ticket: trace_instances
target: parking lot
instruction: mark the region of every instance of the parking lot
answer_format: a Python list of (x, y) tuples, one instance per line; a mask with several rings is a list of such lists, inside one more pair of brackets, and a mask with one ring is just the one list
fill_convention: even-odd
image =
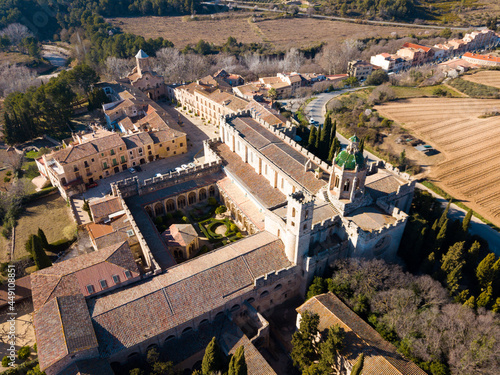
[(176, 119), (179, 117), (181, 124), (169, 124), (172, 128), (187, 133), (188, 149), (187, 153), (141, 165), (141, 171), (134, 173), (128, 171), (123, 171), (107, 178), (98, 181), (98, 186), (94, 187), (83, 193), (83, 198), (88, 200), (103, 197), (111, 191), (110, 184), (117, 181), (137, 176), (140, 182), (153, 177), (159, 173), (164, 174), (171, 170), (194, 161), (194, 158), (202, 152), (203, 148), (203, 141), (217, 136), (217, 130), (215, 126), (211, 125), (204, 125), (200, 119), (183, 115), (175, 108), (165, 103), (158, 103)]

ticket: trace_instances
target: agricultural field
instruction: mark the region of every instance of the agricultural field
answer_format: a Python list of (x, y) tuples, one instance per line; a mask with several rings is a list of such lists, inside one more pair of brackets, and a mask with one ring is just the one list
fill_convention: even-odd
[(340, 42), (346, 39), (368, 38), (375, 36), (384, 36), (389, 37), (394, 32), (401, 36), (411, 34), (430, 33), (426, 29), (367, 25), (315, 19), (311, 18), (292, 18), (284, 19), (256, 18), (255, 23), (251, 21), (252, 14), (233, 14), (224, 13), (214, 15), (214, 19), (204, 16), (195, 21), (190, 21), (185, 17), (149, 17), (127, 18), (111, 18), (106, 20), (114, 26), (121, 28), (122, 31), (144, 36), (146, 38), (153, 38), (162, 37), (173, 42), (176, 48), (182, 49), (188, 44), (195, 44), (201, 39), (216, 45), (223, 45), (229, 36), (236, 38), (238, 42), (247, 43), (268, 43), (278, 50), (285, 50), (291, 47), (309, 47), (323, 42), (330, 43)]
[(416, 136), (432, 145), (444, 155), (444, 160), (431, 168), (429, 178), (444, 190), (498, 226), (500, 222), (500, 163), (500, 116), (493, 116), (485, 117), (484, 114), (491, 112), (500, 107), (500, 100), (493, 99), (487, 100), (464, 98), (416, 98), (395, 102), (390, 102), (376, 107), (380, 114), (395, 121)]
[(486, 70), (482, 71), (469, 75), (465, 75), (460, 78), (472, 82), (489, 86), (495, 87), (500, 89), (500, 71), (496, 70)]

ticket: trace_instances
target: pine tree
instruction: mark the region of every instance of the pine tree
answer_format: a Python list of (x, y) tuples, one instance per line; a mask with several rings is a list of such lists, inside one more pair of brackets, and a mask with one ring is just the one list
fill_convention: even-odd
[(314, 277), (313, 281), (309, 287), (308, 292), (307, 290), (306, 300), (311, 298), (317, 295), (322, 294), (327, 292), (327, 286), (325, 281), (326, 280), (321, 277), (315, 276), (317, 277)]
[(473, 212), (472, 209), (469, 209), (466, 215), (463, 220), (462, 225), (462, 229), (464, 233), (468, 233), (468, 230), (470, 226), (470, 223)]
[(247, 372), (247, 367), (245, 359), (244, 351), (244, 347), (240, 346), (236, 351), (232, 357), (230, 362), (229, 367), (228, 375), (247, 375), (248, 371)]
[(43, 247), (45, 250), (49, 250), (49, 246), (50, 246), (44, 233), (42, 229), (40, 228), (38, 228), (38, 232), (37, 235), (40, 239)]
[(319, 323), (319, 315), (305, 311), (301, 316), (300, 326), (299, 330), (294, 333), (292, 337), (292, 348), (291, 357), (295, 366), (299, 368), (302, 371), (309, 367), (313, 361), (316, 352), (313, 340), (317, 335)]
[(489, 284), (478, 297), (476, 303), (477, 307), (486, 307), (490, 304), (492, 297), (493, 292), (491, 284)]
[(481, 246), (479, 242), (478, 241), (474, 241), (467, 253), (467, 259), (468, 259), (467, 263), (469, 266), (475, 267), (478, 259)]
[(448, 219), (446, 219), (443, 224), (440, 228), (440, 230), (436, 238), (435, 247), (436, 250), (439, 254), (440, 252), (441, 247), (442, 249), (443, 244), (446, 240), (447, 229), (448, 223)]
[(52, 264), (49, 258), (45, 252), (43, 248), (42, 243), (39, 237), (37, 236), (33, 236), (32, 243), (33, 257), (36, 265), (39, 270), (43, 269), (44, 268), (50, 267)]
[(208, 344), (203, 358), (202, 365), (202, 371), (203, 375), (210, 375), (218, 371), (224, 372), (224, 362), (223, 355), (220, 348), (218, 343), (215, 337), (213, 337), (209, 344)]
[(345, 331), (338, 325), (334, 325), (329, 327), (327, 337), (325, 342), (321, 343), (319, 349), (320, 354), (319, 365), (325, 375), (331, 373), (334, 369), (337, 373), (340, 369), (340, 365), (338, 361), (339, 356), (338, 354), (340, 350), (344, 347)]
[(317, 134), (316, 136), (317, 130), (315, 126), (311, 126), (309, 136), (307, 149), (311, 152), (314, 148), (314, 147), (316, 140)]
[(446, 220), (447, 220), (447, 217), (451, 203), (451, 201), (449, 201), (446, 208), (443, 212), (437, 224), (439, 228), (441, 228)]

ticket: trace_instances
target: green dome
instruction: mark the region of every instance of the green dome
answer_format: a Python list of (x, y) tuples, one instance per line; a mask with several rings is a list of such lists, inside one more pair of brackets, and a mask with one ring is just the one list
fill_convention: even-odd
[(344, 168), (350, 170), (354, 170), (356, 167), (357, 164), (361, 168), (364, 164), (364, 160), (363, 156), (361, 152), (357, 152), (356, 154), (351, 154), (345, 150), (344, 150), (339, 153), (335, 159), (335, 164), (336, 164), (341, 167), (344, 166)]
[(350, 138), (348, 139), (354, 143), (359, 143), (359, 138), (355, 135)]

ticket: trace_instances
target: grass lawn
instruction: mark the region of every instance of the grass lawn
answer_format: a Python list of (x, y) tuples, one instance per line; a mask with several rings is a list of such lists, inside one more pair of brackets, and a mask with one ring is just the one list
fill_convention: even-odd
[(67, 205), (65, 200), (57, 194), (53, 194), (28, 204), (22, 215), (19, 219), (16, 227), (15, 244), (14, 254), (16, 259), (28, 255), (25, 249), (25, 243), (31, 234), (35, 234), (40, 227), (43, 230), (49, 243), (62, 239), (64, 236), (63, 232), (64, 228), (74, 225), (74, 222), (70, 215), (70, 209)]
[(416, 87), (390, 86), (390, 87), (395, 93), (397, 98), (403, 99), (407, 98), (411, 98), (429, 96), (435, 96), (433, 93), (434, 90), (439, 88), (449, 93), (450, 97), (463, 97), (455, 91), (450, 89), (443, 85), (434, 85), (436, 86)]

